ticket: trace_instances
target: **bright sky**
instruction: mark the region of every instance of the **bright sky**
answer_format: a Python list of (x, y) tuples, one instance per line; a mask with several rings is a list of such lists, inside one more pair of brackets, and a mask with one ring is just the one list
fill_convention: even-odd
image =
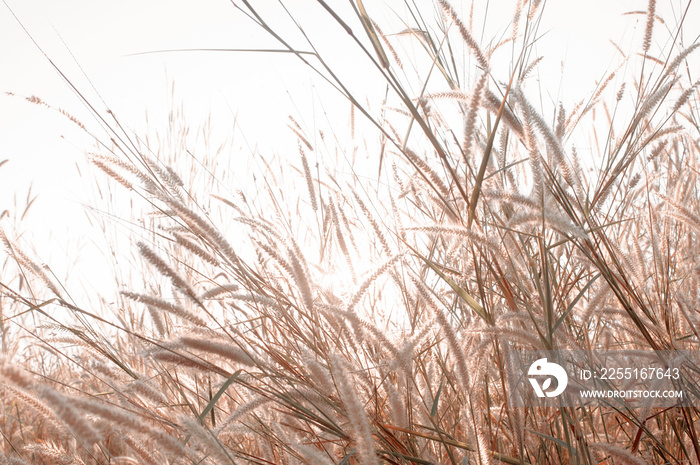
[[(26, 237), (44, 262), (52, 264), (70, 257), (69, 263), (83, 263), (88, 267), (78, 272), (95, 277), (97, 262), (83, 231), (87, 231), (81, 203), (90, 203), (94, 190), (89, 179), (78, 177), (76, 163), (85, 172), (85, 153), (92, 145), (89, 138), (59, 114), (4, 94), (9, 91), (20, 96), (35, 95), (89, 123), (85, 109), (38, 50), (10, 12), (8, 5), (41, 47), (93, 102), (100, 103), (74, 58), (111, 109), (132, 129), (144, 133), (146, 112), (153, 132), (165, 127), (170, 104), (184, 102), (185, 111), (195, 128), (210, 115), (214, 132), (224, 138), (237, 116), (239, 130), (237, 142), (244, 154), (251, 154), (251, 147), (283, 154), (293, 139), (286, 128), (290, 114), (310, 125), (325, 112), (346, 114), (350, 107), (317, 80), (313, 80), (297, 59), (289, 55), (244, 53), (180, 53), (133, 55), (140, 52), (185, 48), (280, 48), (225, 0), (174, 1), (170, 0), (99, 2), (91, 0), (8, 0), (0, 8), (0, 128), (0, 160), (11, 160), (0, 169), (0, 211), (12, 207), (15, 192), (23, 199), (31, 183), (40, 197), (23, 229), (34, 231)], [(536, 54), (546, 57), (539, 68), (540, 86), (551, 101), (563, 100), (569, 106), (590, 93), (597, 81), (621, 59), (608, 39), (614, 40), (624, 51), (638, 50), (645, 23), (644, 15), (623, 15), (624, 11), (647, 10), (647, 1), (621, 0), (547, 1)], [(347, 40), (312, 1), (287, 1), (293, 11), (301, 11), (310, 35), (324, 38), (322, 45), (329, 50), (339, 50), (333, 63), (358, 89), (373, 86), (345, 48)], [(513, 8), (512, 0), (492, 0), (476, 4), (489, 6), (488, 12), (475, 10), (475, 30), (482, 31), (482, 23), (498, 27), (481, 32), (482, 44), (508, 30)], [(379, 23), (403, 27), (391, 14), (392, 7), (401, 10), (402, 1), (386, 0), (381, 8), (366, 0), (370, 15), (376, 6)], [(253, 2), (284, 30), (286, 22), (277, 2)], [(681, 14), (678, 0), (657, 7), (671, 25)], [(464, 18), (469, 12), (469, 1), (458, 7)], [(700, 18), (696, 4), (688, 17)], [(685, 37), (687, 45), (696, 37)]]

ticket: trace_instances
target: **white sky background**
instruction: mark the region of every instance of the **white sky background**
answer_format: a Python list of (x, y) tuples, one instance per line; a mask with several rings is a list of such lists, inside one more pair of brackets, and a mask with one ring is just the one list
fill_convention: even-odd
[[(289, 114), (313, 128), (323, 113), (348, 115), (349, 105), (308, 73), (293, 55), (201, 52), (131, 55), (148, 51), (180, 48), (281, 48), (225, 0), (107, 2), (94, 0), (5, 0), (33, 37), (62, 70), (103, 110), (105, 110), (67, 51), (66, 45), (108, 105), (122, 121), (141, 135), (146, 131), (145, 114), (147, 113), (152, 135), (154, 131), (165, 131), (169, 108), (184, 102), (184, 110), (193, 129), (210, 117), (215, 136), (226, 137), (238, 117), (234, 145), (240, 148), (240, 157), (249, 157), (255, 146), (262, 153), (284, 153), (291, 150), (296, 155), (296, 141), (286, 126)], [(60, 280), (69, 272), (89, 277), (94, 284), (109, 280), (111, 269), (100, 269), (102, 258), (93, 245), (81, 203), (90, 203), (94, 189), (84, 155), (93, 145), (89, 138), (59, 114), (3, 93), (12, 92), (19, 96), (35, 95), (91, 124), (81, 103), (43, 57), (6, 7), (0, 4), (0, 160), (11, 160), (0, 169), (0, 211), (13, 208), (13, 195), (23, 198), (32, 183), (38, 199), (21, 229), (29, 232), (21, 242), (56, 270)], [(613, 39), (626, 52), (639, 50), (646, 19), (643, 15), (622, 16), (625, 11), (646, 10), (647, 1), (624, 0), (551, 0), (545, 3), (545, 15), (539, 31), (544, 36), (538, 43), (536, 54), (546, 57), (538, 68), (544, 106), (562, 99), (569, 109), (579, 99), (590, 96), (597, 82), (621, 61), (608, 39)], [(293, 7), (309, 4), (305, 24), (315, 37), (328, 37), (323, 43), (327, 49), (341, 51), (335, 63), (358, 89), (372, 86), (364, 80), (373, 77), (356, 66), (350, 55), (346, 55), (347, 36), (310, 0), (288, 2)], [(509, 34), (514, 1), (490, 0), (485, 24), (499, 29), (483, 31), (484, 11), (475, 11), (474, 33), (486, 45), (498, 32)], [(680, 1), (658, 2), (658, 11), (672, 27), (681, 14)], [(700, 11), (696, 3), (688, 14), (688, 24), (694, 29), (683, 38), (686, 46), (696, 40)], [(253, 1), (262, 13), (268, 10), (280, 12), (279, 4), (273, 0)], [(383, 27), (385, 33), (397, 32), (401, 28), (395, 17), (377, 17), (379, 24), (396, 24), (396, 31)], [(470, 3), (452, 1), (466, 19)], [(344, 12), (348, 1), (329, 2)], [(401, 11), (402, 1), (382, 2)], [(277, 14), (268, 18), (284, 25), (285, 20)], [(372, 15), (375, 3), (366, 0), (366, 6)], [(87, 176), (78, 177), (76, 163)], [(354, 28), (358, 36), (364, 37), (360, 26)]]

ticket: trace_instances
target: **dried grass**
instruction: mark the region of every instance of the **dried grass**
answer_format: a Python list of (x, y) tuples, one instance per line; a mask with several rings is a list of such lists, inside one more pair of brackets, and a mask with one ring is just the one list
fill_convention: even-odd
[[(353, 120), (341, 122), (376, 160), (377, 175), (353, 166), (346, 175), (327, 128), (317, 141), (292, 118), (289, 127), (299, 144), (300, 167), (287, 171), (290, 160), (266, 160), (255, 177), (266, 182), (236, 194), (217, 188), (233, 181), (209, 159), (192, 161), (184, 146), (166, 164), (132, 145), (115, 115), (106, 152), (90, 155), (100, 177), (104, 174), (155, 215), (140, 223), (122, 285), (127, 290), (94, 310), (68, 300), (55, 278), (2, 232), (7, 257), (2, 265), (0, 307), (3, 364), (0, 381), (0, 464), (108, 463), (395, 464), (697, 463), (700, 459), (697, 409), (681, 405), (669, 409), (607, 404), (550, 407), (525, 403), (514, 393), (523, 374), (518, 372), (517, 355), (532, 350), (627, 348), (637, 350), (694, 350), (698, 343), (700, 197), (697, 188), (700, 159), (697, 78), (680, 73), (698, 46), (694, 43), (677, 53), (662, 48), (655, 1), (650, 1), (640, 55), (625, 58), (630, 65), (612, 73), (576, 107), (537, 108), (524, 80), (540, 60), (522, 52), (534, 43), (544, 2), (516, 1), (511, 40), (488, 52), (492, 63), (510, 46), (514, 76), (494, 76), (473, 31), (446, 0), (430, 7), (444, 15), (431, 22), (412, 1), (404, 4), (414, 25), (397, 32), (357, 2), (354, 19), (322, 2), (332, 26), (349, 34), (390, 89), (379, 110), (359, 102), (323, 56), (314, 55), (313, 67), (349, 100)], [(399, 43), (410, 40), (427, 53), (445, 85), (415, 86), (406, 83), (412, 58)], [(592, 160), (581, 160), (573, 142), (588, 123), (597, 140)], [(243, 1), (239, 6), (269, 33), (266, 8)], [(595, 112), (607, 112), (609, 131), (596, 133)], [(697, 392), (700, 385), (695, 371), (683, 375), (686, 388)], [(649, 53), (676, 57), (665, 67), (653, 65)], [(206, 165), (212, 179), (195, 183), (197, 167)], [(367, 36), (354, 37), (355, 20), (363, 23)], [(614, 116), (633, 99), (630, 117)], [(639, 59), (639, 74), (620, 76), (631, 69)], [(475, 59), (464, 64), (460, 46)], [(612, 89), (613, 76), (629, 83)], [(309, 55), (291, 48), (302, 61)], [(363, 133), (367, 120), (375, 132)], [(54, 298), (40, 300), (44, 289)]]

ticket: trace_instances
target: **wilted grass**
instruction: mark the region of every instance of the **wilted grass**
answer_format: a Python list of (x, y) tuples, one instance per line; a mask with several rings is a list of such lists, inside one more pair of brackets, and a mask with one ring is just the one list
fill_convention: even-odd
[[(188, 153), (186, 144), (168, 146), (169, 157), (110, 122), (101, 152), (91, 155), (94, 165), (145, 211), (139, 227), (132, 227), (134, 255), (120, 257), (118, 265), (128, 269), (118, 301), (96, 309), (82, 308), (35, 258), (20, 249), (9, 230), (2, 234), (8, 254), (2, 269), (2, 463), (310, 463), (482, 463), (699, 463), (698, 410), (687, 405), (664, 409), (602, 402), (559, 408), (523, 403), (515, 393), (520, 377), (513, 354), (524, 351), (613, 349), (695, 350), (698, 339), (700, 197), (698, 193), (698, 91), (687, 58), (698, 47), (674, 41), (652, 60), (655, 19), (655, 2), (650, 0), (640, 54), (625, 58), (633, 75), (606, 78), (578, 107), (540, 114), (527, 78), (539, 61), (531, 52), (538, 35), (540, 2), (518, 2), (509, 39), (498, 47), (511, 47), (510, 75), (496, 76), (489, 70), (498, 50), (480, 45), (467, 21), (446, 1), (440, 0), (427, 16), (410, 2), (401, 40), (412, 40), (427, 56), (433, 80), (417, 88), (403, 68), (413, 57), (402, 56), (394, 35), (358, 1), (352, 3), (356, 17), (344, 17), (322, 1), (331, 21), (347, 31), (387, 86), (387, 99), (379, 109), (360, 103), (310, 42), (297, 50), (265, 21), (265, 12), (245, 1), (236, 6), (347, 98), (354, 110), (333, 130), (355, 132), (356, 120), (370, 121), (374, 130), (362, 134), (373, 163), (348, 173), (334, 166), (334, 134), (313, 132), (291, 119), (299, 144), (283, 156), (269, 158), (246, 191), (231, 187), (231, 172), (211, 158)], [(595, 136), (594, 158), (580, 159), (574, 146), (579, 133), (588, 131)], [(682, 379), (688, 389), (697, 393), (697, 375), (688, 370)]]

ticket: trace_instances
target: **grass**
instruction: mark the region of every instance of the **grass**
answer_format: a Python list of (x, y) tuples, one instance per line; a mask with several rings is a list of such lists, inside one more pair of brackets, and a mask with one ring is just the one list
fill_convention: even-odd
[[(520, 398), (518, 356), (532, 351), (581, 351), (593, 365), (593, 350), (689, 351), (691, 360), (680, 381), (689, 392), (697, 392), (699, 280), (698, 107), (697, 79), (688, 63), (699, 44), (682, 44), (682, 21), (666, 31), (659, 29), (652, 0), (638, 54), (624, 57), (626, 76), (609, 74), (581, 105), (543, 115), (537, 108), (529, 78), (539, 61), (532, 53), (544, 4), (518, 2), (507, 41), (485, 49), (467, 21), (444, 0), (423, 10), (406, 1), (405, 37), (429, 59), (414, 81), (404, 67), (414, 56), (402, 56), (395, 36), (371, 14), (375, 6), (356, 1), (346, 13), (318, 0), (335, 27), (344, 29), (387, 88), (385, 103), (375, 106), (363, 104), (310, 40), (299, 48), (267, 22), (264, 9), (244, 0), (233, 4), (353, 105), (348, 119), (331, 122), (331, 134), (310, 130), (291, 118), (289, 128), (298, 139), (297, 157), (268, 157), (250, 185), (231, 190), (232, 173), (209, 157), (188, 153), (185, 121), (167, 157), (155, 157), (158, 148), (125, 131), (115, 116), (98, 114), (110, 135), (98, 138), (99, 152), (90, 155), (97, 175), (114, 181), (102, 197), (129, 195), (134, 205), (129, 227), (132, 254), (119, 255), (123, 292), (98, 308), (84, 308), (6, 229), (2, 236), (7, 254), (2, 269), (1, 463), (366, 464), (546, 464), (699, 463), (698, 411), (691, 403), (662, 408), (620, 401), (552, 405)], [(348, 127), (367, 148), (373, 165), (344, 171), (336, 140)], [(580, 134), (594, 134), (593, 157), (581, 159), (574, 148)], [(510, 47), (509, 75), (495, 76), (490, 67)]]

